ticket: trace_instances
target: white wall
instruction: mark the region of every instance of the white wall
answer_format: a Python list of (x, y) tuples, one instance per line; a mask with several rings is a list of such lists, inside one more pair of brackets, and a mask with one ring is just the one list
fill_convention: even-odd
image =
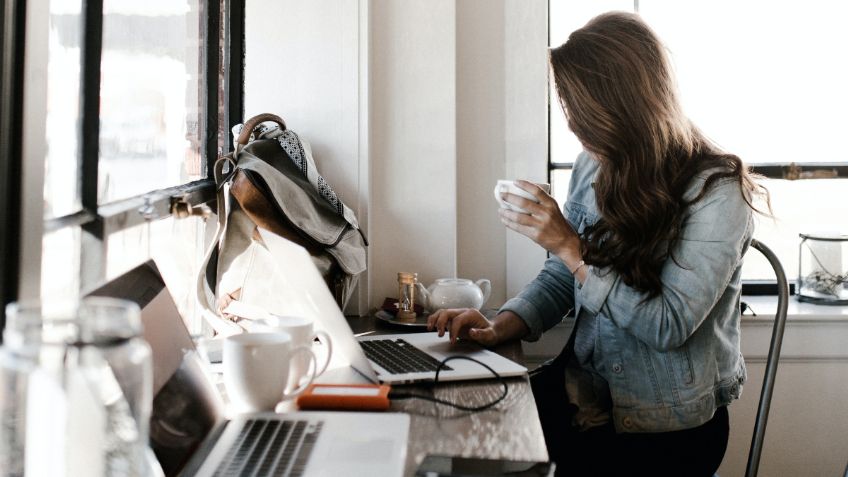
[(371, 175), (369, 235), (372, 244), (369, 262), (372, 306), (380, 305), (384, 297), (397, 295), (397, 271), (418, 272), (421, 282), (428, 283), (434, 278), (455, 275), (457, 271), (457, 147), (456, 124), (456, 10), (454, 0), (376, 0), (370, 3), (370, 148), (369, 167)]
[(256, 0), (248, 0), (246, 13), (245, 112), (246, 117), (265, 112), (275, 112), (285, 120), (290, 128), (305, 137), (312, 145), (320, 171), (349, 206), (358, 207), (358, 104), (359, 88), (358, 77), (359, 31), (357, 2), (326, 0), (265, 2)]
[[(457, 55), (456, 59), (457, 107), (457, 198), (458, 205), (457, 216), (458, 275), (474, 279), (486, 277), (496, 284), (505, 284), (505, 268), (502, 260), (492, 260), (493, 257), (503, 258), (506, 247), (506, 237), (499, 222), (492, 192), (493, 184), (505, 175), (505, 135), (493, 133), (506, 131), (505, 102), (505, 48), (504, 35), (505, 13), (503, 3), (484, 0), (465, 0), (457, 2)], [(496, 286), (489, 304), (504, 302), (504, 286)]]
[(546, 8), (545, 0), (340, 0), (260, 2), (248, 0), (245, 90), (247, 116), (263, 111), (276, 112), (314, 145), (319, 168), (347, 204), (357, 210), (370, 241), (368, 275), (364, 281), (359, 312), (379, 306), (385, 297), (397, 294), (396, 272), (413, 270), (425, 284), (439, 277), (490, 278), (494, 286), (489, 306), (497, 306), (536, 274), (545, 253), (526, 239), (505, 230), (498, 220), (492, 190), (497, 178), (522, 178), (547, 181)]
[[(359, 219), (366, 223), (367, 163), (361, 138), (363, 125), (367, 123), (360, 116), (360, 102), (365, 95), (359, 79), (362, 71), (360, 42), (368, 37), (360, 28), (361, 2), (338, 0), (312, 0), (308, 2), (292, 0), (269, 2), (248, 0), (246, 4), (245, 109), (246, 119), (258, 113), (271, 112), (280, 115), (291, 129), (311, 143), (319, 170), (343, 201), (356, 212)], [(365, 308), (365, 296), (360, 303), (352, 299), (351, 309), (355, 312)]]
[[(505, 73), (505, 114), (508, 119), (505, 137), (506, 177), (510, 179), (522, 178), (537, 182), (548, 182), (547, 164), (548, 152), (547, 106), (548, 102), (547, 0), (504, 0), (506, 10), (505, 34), (504, 38), (507, 61)], [(513, 296), (536, 275), (546, 256), (545, 252), (528, 238), (510, 231), (506, 238), (506, 296)]]

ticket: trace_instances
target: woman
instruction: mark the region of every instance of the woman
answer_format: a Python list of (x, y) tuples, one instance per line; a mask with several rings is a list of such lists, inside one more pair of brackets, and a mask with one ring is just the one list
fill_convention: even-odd
[(552, 253), (539, 275), (516, 297), (508, 301), (491, 322), (475, 310), (443, 310), (429, 317), (430, 329), (490, 346), (515, 338), (535, 340), (573, 308), (577, 329), (560, 356), (531, 379), (551, 458), (569, 475), (712, 475), (721, 463), (728, 439), (728, 404), (739, 396), (747, 374), (739, 347), (740, 266), (753, 232), (752, 199), (767, 192), (753, 181), (739, 157), (721, 152), (683, 115), (664, 48), (652, 30), (635, 14), (613, 12), (601, 15), (571, 34), (567, 42), (549, 53), (552, 75), (568, 125), (586, 149), (576, 160), (563, 213), (554, 200), (531, 182), (518, 181), (520, 187), (536, 196), (538, 203), (507, 193), (503, 198), (530, 213), (500, 209), (501, 221), (509, 228), (527, 236)]

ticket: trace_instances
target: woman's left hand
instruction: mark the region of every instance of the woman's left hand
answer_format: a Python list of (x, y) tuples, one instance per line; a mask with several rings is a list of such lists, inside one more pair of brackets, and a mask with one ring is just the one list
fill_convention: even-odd
[(564, 217), (556, 201), (536, 184), (522, 180), (516, 180), (515, 184), (520, 188), (530, 193), (538, 199), (538, 203), (520, 196), (505, 192), (502, 196), (505, 201), (529, 212), (524, 213), (501, 208), (499, 213), (502, 223), (509, 228), (526, 236), (547, 250), (567, 262), (578, 261), (580, 257), (580, 242), (578, 236)]

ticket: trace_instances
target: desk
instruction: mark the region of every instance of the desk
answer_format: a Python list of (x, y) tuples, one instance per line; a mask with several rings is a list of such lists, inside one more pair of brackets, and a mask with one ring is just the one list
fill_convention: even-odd
[[(426, 454), (457, 455), (467, 457), (496, 458), (535, 461), (548, 461), (548, 456), (528, 377), (506, 379), (509, 387), (507, 397), (494, 408), (476, 413), (470, 413), (422, 400), (402, 400), (392, 404), (391, 411), (410, 413), (411, 423), (405, 475), (410, 477)], [(405, 386), (404, 388), (416, 393), (430, 393), (441, 399), (473, 405), (486, 403), (498, 397), (502, 391), (502, 385), (493, 379), (468, 382), (441, 384), (434, 389), (423, 386)], [(371, 330), (376, 334), (398, 333), (398, 329), (384, 325), (373, 317), (349, 317), (348, 321), (355, 334)], [(499, 347), (494, 351), (518, 362), (523, 362), (520, 341)]]

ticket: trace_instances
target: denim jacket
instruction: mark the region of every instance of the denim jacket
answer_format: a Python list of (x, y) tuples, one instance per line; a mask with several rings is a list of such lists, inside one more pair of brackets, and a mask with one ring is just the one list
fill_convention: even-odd
[[(530, 330), (527, 340), (536, 341), (542, 332), (556, 325), (570, 309), (574, 308), (578, 323), (576, 334), (587, 328), (597, 331), (588, 370), (606, 381), (612, 403), (611, 416), (617, 432), (662, 432), (696, 427), (710, 420), (717, 407), (726, 405), (739, 396), (747, 374), (740, 350), (740, 279), (742, 258), (749, 245), (753, 230), (752, 211), (743, 198), (737, 180), (723, 179), (716, 182), (702, 199), (690, 206), (680, 239), (673, 254), (677, 261), (668, 259), (661, 272), (663, 291), (659, 296), (644, 301), (646, 294), (626, 285), (614, 270), (589, 267), (582, 287), (557, 257), (549, 258), (538, 276), (517, 296), (500, 309), (513, 311), (523, 319)], [(599, 164), (583, 152), (574, 165), (564, 215), (575, 231), (579, 233), (600, 218), (592, 185)], [(687, 199), (693, 199), (701, 189), (709, 171), (697, 176), (686, 194)], [(595, 320), (595, 327), (580, 327), (582, 320)]]

